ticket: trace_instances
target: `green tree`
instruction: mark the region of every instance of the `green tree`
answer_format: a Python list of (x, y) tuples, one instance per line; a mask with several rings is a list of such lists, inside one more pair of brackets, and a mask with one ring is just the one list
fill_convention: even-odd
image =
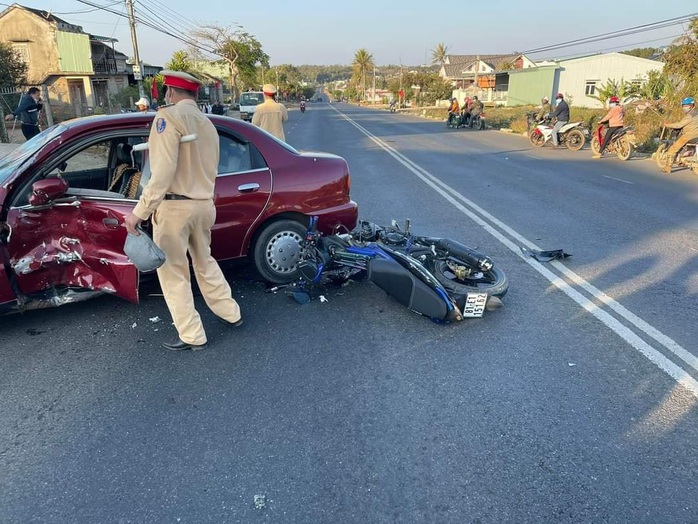
[(621, 53), (631, 56), (648, 59), (660, 52), (660, 48), (648, 47), (646, 48), (636, 48), (624, 51), (621, 51)]
[(26, 84), (27, 65), (9, 43), (0, 42), (0, 87), (9, 88), (17, 88)]
[(174, 52), (171, 57), (169, 61), (165, 65), (165, 69), (174, 71), (178, 71), (191, 72), (193, 69), (193, 63), (190, 58), (188, 52), (183, 50), (179, 50)]
[(355, 52), (354, 58), (352, 64), (353, 75), (352, 79), (357, 86), (362, 86), (363, 97), (364, 101), (366, 97), (366, 72), (374, 68), (375, 66), (373, 59), (373, 55), (367, 50), (364, 47)]
[(640, 96), (640, 90), (641, 86), (635, 83), (621, 79), (620, 80), (608, 79), (606, 83), (596, 88), (596, 95), (586, 95), (589, 97), (597, 100), (605, 105), (606, 103), (611, 97), (616, 96), (623, 102), (625, 102), (629, 99)]
[(442, 43), (438, 43), (432, 51), (432, 64), (436, 65), (443, 66), (446, 60), (448, 53), (449, 47)]
[(257, 63), (268, 68), (269, 58), (263, 50), (261, 44), (256, 38), (239, 27), (235, 30), (213, 24), (208, 24), (200, 27), (191, 34), (206, 46), (207, 46), (227, 64), (229, 70), (231, 90), (236, 99), (239, 95), (242, 85), (255, 85), (257, 73)]
[(698, 90), (698, 18), (695, 18), (690, 22), (688, 31), (681, 37), (674, 41), (664, 55), (664, 59), (665, 63), (664, 72), (669, 75), (676, 87), (679, 95), (695, 94)]

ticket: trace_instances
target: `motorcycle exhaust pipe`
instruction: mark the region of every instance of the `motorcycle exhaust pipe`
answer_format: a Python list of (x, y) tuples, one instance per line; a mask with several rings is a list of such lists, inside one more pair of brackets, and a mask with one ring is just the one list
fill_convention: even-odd
[(471, 266), (481, 271), (486, 272), (492, 270), (494, 264), (490, 258), (483, 254), (465, 245), (450, 239), (440, 239), (435, 245), (437, 249), (445, 250), (450, 254)]

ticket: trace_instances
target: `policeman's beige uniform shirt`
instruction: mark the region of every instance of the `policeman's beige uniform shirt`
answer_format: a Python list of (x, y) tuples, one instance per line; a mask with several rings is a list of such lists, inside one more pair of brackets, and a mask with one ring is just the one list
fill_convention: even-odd
[[(193, 199), (207, 200), (213, 198), (215, 181), (219, 162), (219, 139), (216, 129), (206, 115), (201, 112), (194, 100), (182, 100), (175, 105), (160, 109), (155, 116), (149, 137), (151, 176), (133, 213), (144, 221), (157, 209), (167, 193), (181, 195)], [(195, 133), (198, 137), (196, 141), (180, 144), (181, 136)]]
[(258, 126), (283, 141), (285, 141), (285, 136), (283, 127), (283, 123), (288, 119), (288, 113), (286, 107), (282, 104), (276, 102), (272, 99), (266, 99), (265, 102), (257, 106), (252, 119), (252, 124)]

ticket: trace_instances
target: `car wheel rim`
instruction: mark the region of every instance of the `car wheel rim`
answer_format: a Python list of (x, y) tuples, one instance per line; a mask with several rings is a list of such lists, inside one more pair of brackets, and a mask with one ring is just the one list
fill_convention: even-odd
[(299, 263), (301, 255), (301, 244), (302, 238), (296, 232), (290, 231), (282, 231), (273, 236), (268, 243), (266, 249), (266, 260), (270, 269), (280, 274), (287, 274), (295, 270)]

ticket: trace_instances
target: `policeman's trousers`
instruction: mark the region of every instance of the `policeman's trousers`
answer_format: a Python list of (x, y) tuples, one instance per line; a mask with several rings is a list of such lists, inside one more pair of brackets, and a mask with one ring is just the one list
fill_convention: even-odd
[(153, 239), (166, 255), (166, 261), (157, 271), (166, 302), (181, 340), (185, 343), (199, 345), (207, 342), (206, 335), (199, 315), (195, 308), (193, 294), (191, 286), (188, 253), (191, 258), (195, 278), (207, 305), (217, 316), (231, 323), (238, 321), (241, 317), (239, 305), (232, 297), (232, 291), (218, 264), (212, 256), (210, 251), (211, 229), (215, 221), (215, 208), (212, 200), (164, 200), (153, 215)]

